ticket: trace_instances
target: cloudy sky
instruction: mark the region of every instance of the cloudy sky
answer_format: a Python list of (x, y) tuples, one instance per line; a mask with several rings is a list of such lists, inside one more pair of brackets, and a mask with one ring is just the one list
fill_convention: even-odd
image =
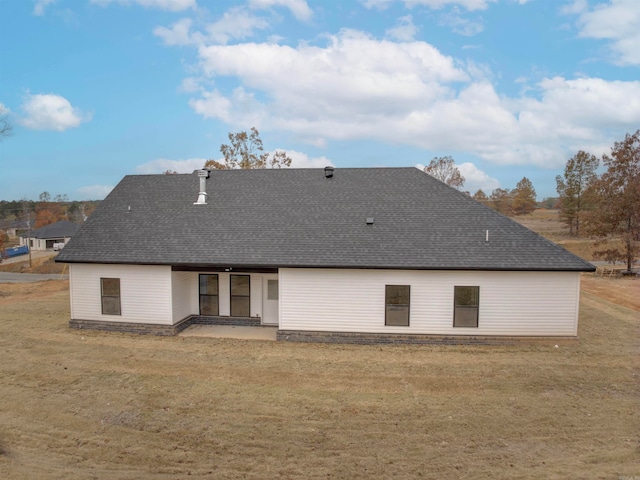
[(267, 150), (287, 149), (295, 167), (341, 167), (422, 166), (435, 156), (453, 155), (467, 181), (464, 190), (511, 188), (525, 175), (532, 180), (540, 198), (555, 195), (555, 175), (562, 172), (565, 161), (581, 149), (598, 155), (608, 152), (613, 142), (640, 128), (640, 0), (246, 0), (17, 0), (0, 2), (0, 110), (13, 124), (13, 136), (0, 143), (0, 199), (36, 198), (42, 190), (76, 199), (101, 199), (125, 174), (158, 173), (168, 169), (191, 173), (209, 158), (218, 159), (228, 133), (258, 127)]

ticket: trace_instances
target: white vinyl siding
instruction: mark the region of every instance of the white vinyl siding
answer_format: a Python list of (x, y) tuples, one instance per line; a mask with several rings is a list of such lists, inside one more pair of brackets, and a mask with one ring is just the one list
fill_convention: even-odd
[[(72, 302), (72, 318), (80, 320), (100, 320), (112, 322), (131, 322), (157, 324), (172, 324), (172, 281), (171, 268), (167, 266), (103, 265), (96, 264), (69, 264), (70, 286)], [(100, 278), (120, 278), (121, 315), (102, 315), (101, 310), (101, 297)]]
[[(576, 336), (579, 296), (579, 272), (508, 272), (356, 270), (322, 269), (280, 269), (280, 329), (287, 330), (455, 335)], [(472, 285), (480, 287), (478, 328), (470, 329), (453, 328), (454, 302), (454, 289), (455, 285)], [(385, 326), (385, 285), (411, 285), (410, 327)]]
[(198, 281), (197, 275), (190, 272), (181, 272), (176, 271), (171, 272), (172, 286), (172, 308), (173, 322), (174, 324), (194, 313), (193, 308), (192, 292), (193, 288), (193, 283)]
[[(39, 239), (31, 236), (31, 241), (32, 245), (31, 250), (38, 250), (42, 251), (47, 250), (47, 239)], [(65, 243), (65, 244), (69, 241), (71, 237), (66, 237), (62, 238), (50, 239), (50, 241), (57, 243)], [(28, 245), (29, 241), (29, 237), (20, 237), (19, 242), (20, 246)]]
[[(199, 314), (199, 272), (188, 272), (172, 271), (169, 266), (105, 265), (97, 264), (69, 264), (71, 308), (71, 315), (73, 319), (165, 324), (174, 324), (189, 316)], [(120, 278), (121, 292), (121, 316), (103, 315), (101, 311), (101, 299), (100, 278)], [(262, 274), (251, 274), (251, 317), (262, 316)], [(221, 316), (230, 316), (230, 273), (219, 272), (219, 299)]]

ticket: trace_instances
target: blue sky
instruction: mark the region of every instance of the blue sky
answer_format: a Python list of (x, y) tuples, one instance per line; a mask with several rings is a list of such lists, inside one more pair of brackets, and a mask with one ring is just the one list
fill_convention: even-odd
[(0, 3), (0, 110), (13, 124), (13, 136), (0, 142), (0, 199), (36, 198), (42, 190), (76, 199), (101, 199), (124, 175), (172, 170), (191, 172), (210, 158), (218, 159), (228, 133), (258, 127), (267, 150), (287, 149), (295, 167), (421, 166), (436, 156), (452, 155), (466, 178), (465, 190), (512, 188), (524, 175), (531, 179), (540, 198), (555, 195), (555, 178), (568, 159), (581, 149), (600, 155), (608, 152), (613, 143), (640, 128), (640, 2), (636, 0), (359, 0), (348, 1), (278, 0), (209, 1), (199, 0), (6, 0)]

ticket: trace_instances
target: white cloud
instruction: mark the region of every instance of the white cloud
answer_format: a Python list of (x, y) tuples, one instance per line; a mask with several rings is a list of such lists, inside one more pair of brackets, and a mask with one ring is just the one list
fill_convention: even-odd
[[(467, 80), (467, 75), (455, 65), (451, 58), (442, 55), (433, 47), (423, 42), (401, 43), (374, 40), (362, 33), (344, 30), (340, 35), (329, 38), (330, 44), (326, 48), (304, 45), (294, 48), (287, 46), (264, 44), (247, 44), (200, 47), (202, 73), (212, 78), (223, 76), (239, 77), (244, 85), (235, 89), (229, 96), (217, 90), (204, 93), (200, 98), (191, 100), (190, 105), (205, 117), (216, 118), (241, 127), (250, 125), (294, 131), (315, 144), (322, 144), (324, 137), (345, 139), (366, 137), (371, 132), (398, 121), (414, 108), (427, 105), (437, 99), (450, 96), (452, 90), (445, 83)], [(265, 93), (272, 101), (265, 103), (257, 100), (256, 93)]]
[(86, 198), (84, 199), (96, 200), (103, 199), (113, 190), (114, 186), (112, 185), (91, 185), (89, 186), (82, 187), (76, 190)]
[(581, 28), (580, 37), (610, 40), (609, 44), (614, 56), (613, 61), (621, 65), (640, 65), (640, 2), (636, 0), (610, 0), (606, 3), (600, 3), (591, 8), (584, 0), (577, 0), (563, 10), (565, 13), (578, 14), (578, 23)]
[(45, 10), (47, 6), (57, 2), (57, 0), (35, 0), (35, 6), (34, 4), (33, 14), (37, 16), (42, 16), (45, 14)]
[(400, 43), (375, 39), (361, 32), (346, 30), (328, 38), (325, 46), (302, 44), (296, 46), (248, 43), (199, 47), (201, 78), (213, 82), (222, 76), (234, 80), (237, 86), (231, 90), (199, 88), (201, 93), (190, 100), (191, 107), (206, 118), (218, 119), (241, 128), (251, 125), (261, 128), (288, 131), (315, 145), (323, 145), (328, 140), (374, 139), (440, 151), (465, 151), (497, 164), (534, 165), (555, 168), (585, 145), (602, 145), (637, 127), (640, 122), (640, 81), (608, 81), (596, 78), (550, 78), (531, 86), (519, 96), (510, 98), (497, 93), (491, 82), (491, 72), (472, 63), (462, 63), (444, 55), (431, 45), (418, 41)]
[(168, 170), (175, 171), (179, 173), (191, 173), (195, 170), (202, 169), (203, 165), (209, 159), (203, 158), (194, 158), (182, 160), (173, 160), (161, 158), (159, 159), (153, 160), (137, 166), (135, 171), (140, 174), (159, 174)]
[(588, 4), (587, 0), (574, 0), (573, 3), (568, 4), (562, 7), (560, 11), (565, 14), (580, 14), (588, 10)]
[(252, 37), (255, 31), (264, 29), (269, 26), (268, 22), (264, 19), (253, 15), (242, 8), (232, 8), (225, 12), (222, 18), (216, 22), (207, 25), (206, 29), (210, 40), (217, 43), (226, 43), (231, 39), (242, 39)]
[(194, 93), (202, 91), (199, 79), (194, 77), (187, 77), (182, 80), (179, 91), (185, 93)]
[(465, 17), (460, 13), (459, 8), (455, 7), (449, 12), (443, 13), (439, 18), (438, 22), (440, 25), (450, 27), (452, 31), (464, 36), (473, 36), (483, 31), (484, 27), (483, 22), (477, 19), (475, 20), (469, 19)]
[(320, 157), (310, 158), (307, 154), (293, 150), (286, 150), (287, 154), (292, 160), (291, 168), (321, 168), (327, 166), (333, 166), (333, 163), (327, 158), (323, 156)]
[(67, 129), (77, 127), (82, 123), (90, 120), (92, 115), (83, 113), (78, 109), (73, 107), (67, 99), (61, 96), (53, 94), (37, 94), (33, 95), (29, 94), (22, 105), (23, 117), (20, 121), (21, 124), (30, 129), (63, 131)]
[(188, 18), (180, 19), (169, 27), (159, 26), (153, 30), (154, 35), (162, 39), (165, 44), (170, 46), (177, 45), (203, 45), (207, 43), (225, 44), (234, 39), (243, 39), (252, 37), (257, 30), (266, 29), (269, 25), (265, 19), (258, 17), (241, 7), (228, 9), (218, 21), (210, 23), (205, 26), (206, 33), (192, 31), (193, 21)]
[(490, 176), (485, 172), (477, 168), (473, 163), (466, 162), (458, 165), (458, 168), (463, 177), (465, 177), (465, 182), (463, 190), (468, 191), (473, 195), (479, 189), (481, 189), (488, 195), (495, 189), (500, 187), (500, 182), (496, 179)]
[[(470, 11), (477, 10), (483, 10), (487, 8), (489, 4), (497, 2), (499, 0), (361, 0), (361, 3), (367, 8), (374, 8), (382, 10), (386, 8), (395, 1), (402, 2), (408, 8), (412, 8), (418, 6), (425, 6), (432, 9), (441, 9), (451, 5), (456, 6), (460, 6)], [(522, 4), (526, 3), (526, 0), (520, 0), (519, 3)]]
[(193, 22), (188, 18), (184, 18), (175, 22), (170, 28), (162, 26), (156, 27), (153, 31), (154, 35), (162, 39), (166, 45), (173, 46), (178, 45), (182, 46), (183, 45), (197, 44), (203, 42), (203, 35), (196, 33), (192, 34), (190, 30)]
[(196, 8), (196, 0), (91, 0), (91, 3), (106, 6), (112, 3), (116, 3), (128, 5), (133, 3), (148, 8), (153, 8), (171, 11), (179, 11)]
[(249, 0), (249, 5), (254, 8), (259, 8), (263, 9), (278, 6), (288, 8), (291, 12), (298, 20), (307, 21), (311, 19), (313, 13), (305, 0)]
[(379, 10), (383, 10), (387, 8), (388, 6), (394, 2), (394, 0), (360, 0), (360, 2), (366, 8), (370, 9), (374, 8)]
[(411, 15), (407, 15), (399, 18), (395, 26), (385, 31), (386, 36), (393, 39), (406, 42), (414, 40), (415, 35), (418, 33), (418, 29), (413, 23)]
[(10, 113), (10, 109), (4, 105), (5, 104), (0, 103), (0, 115), (6, 115)]

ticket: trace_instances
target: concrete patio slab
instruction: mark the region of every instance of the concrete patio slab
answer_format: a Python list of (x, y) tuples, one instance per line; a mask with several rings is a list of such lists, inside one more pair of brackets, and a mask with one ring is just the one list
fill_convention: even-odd
[(267, 340), (276, 341), (276, 335), (277, 327), (256, 327), (238, 326), (216, 325), (193, 325), (178, 334), (187, 337), (191, 336), (198, 337), (223, 338), (247, 339), (254, 340)]

